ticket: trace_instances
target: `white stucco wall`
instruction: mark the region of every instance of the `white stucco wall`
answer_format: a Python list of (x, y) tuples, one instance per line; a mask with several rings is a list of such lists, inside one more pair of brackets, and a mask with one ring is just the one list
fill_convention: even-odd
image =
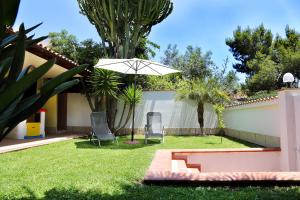
[(68, 93), (67, 102), (67, 126), (73, 126), (86, 127), (90, 127), (91, 123), (90, 120), (90, 116), (91, 110), (86, 99), (86, 97), (78, 93)]
[(250, 132), (270, 136), (280, 137), (280, 133), (279, 110), (279, 106), (278, 99), (275, 100), (246, 105), (238, 106), (231, 108), (226, 109), (224, 113), (224, 121), (227, 128), (236, 130)]
[[(172, 91), (143, 91), (143, 99), (141, 103), (136, 106), (135, 128), (144, 128), (146, 121), (146, 116), (147, 112), (162, 112), (162, 121), (165, 128), (200, 128), (197, 119), (197, 106), (195, 102), (191, 101), (182, 101), (176, 100), (176, 92)], [(205, 128), (215, 128), (216, 124), (216, 116), (213, 111), (211, 105), (205, 105), (205, 111), (204, 116), (205, 120), (204, 125)], [(129, 128), (131, 127), (131, 119), (126, 127)], [(119, 116), (116, 117), (119, 119)]]
[[(146, 121), (146, 112), (162, 112), (162, 118), (165, 128), (199, 128), (197, 120), (197, 108), (195, 102), (189, 101), (176, 101), (176, 93), (173, 91), (144, 91), (143, 94), (143, 98), (141, 103), (136, 106), (136, 113), (135, 128), (144, 128)], [(90, 115), (91, 111), (89, 107), (88, 103), (86, 99), (83, 95), (74, 93), (68, 93), (68, 113), (67, 118), (68, 126), (81, 126), (86, 127), (90, 126)], [(205, 105), (205, 121), (204, 128), (215, 128), (217, 123), (216, 120), (216, 116), (213, 110), (211, 105)], [(121, 112), (122, 104), (119, 104), (118, 107), (119, 112), (118, 113), (116, 122), (118, 122)], [(131, 119), (126, 127), (128, 128), (131, 127)]]

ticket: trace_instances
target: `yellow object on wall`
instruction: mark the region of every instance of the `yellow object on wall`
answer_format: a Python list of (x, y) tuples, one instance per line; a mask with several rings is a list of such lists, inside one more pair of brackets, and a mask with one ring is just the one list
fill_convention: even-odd
[(27, 123), (27, 136), (39, 136), (41, 134), (40, 131), (40, 123), (34, 122), (29, 122), (31, 123)]
[(45, 123), (47, 128), (51, 128), (56, 129), (57, 127), (57, 95), (56, 95), (52, 97), (46, 102), (46, 104), (42, 107), (47, 110), (47, 114)]

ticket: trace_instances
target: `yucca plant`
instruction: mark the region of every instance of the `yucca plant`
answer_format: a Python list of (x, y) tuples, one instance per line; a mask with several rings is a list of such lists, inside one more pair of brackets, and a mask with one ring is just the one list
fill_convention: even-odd
[(104, 111), (106, 108), (107, 101), (107, 97), (111, 97), (116, 98), (119, 89), (118, 87), (120, 83), (119, 82), (120, 77), (114, 72), (112, 71), (96, 68), (95, 68), (91, 74), (91, 75), (88, 80), (87, 79), (84, 83), (84, 88), (86, 88), (84, 92), (89, 102), (90, 107), (93, 112)]
[(55, 59), (50, 60), (38, 67), (34, 68), (30, 66), (23, 68), (26, 49), (45, 39), (47, 37), (41, 37), (33, 40), (33, 35), (27, 37), (26, 34), (37, 28), (40, 24), (25, 30), (24, 24), (21, 24), (17, 33), (8, 33), (7, 28), (13, 26), (16, 18), (20, 2), (20, 0), (0, 0), (0, 141), (17, 125), (22, 121), (26, 119), (39, 110), (47, 101), (51, 97), (73, 86), (79, 82), (79, 80), (71, 80), (73, 76), (79, 73), (86, 68), (86, 65), (76, 67), (48, 81), (41, 87), (39, 92), (31, 96), (26, 96), (25, 92), (37, 82), (55, 63)]
[[(123, 93), (120, 95), (119, 99), (124, 102), (121, 115), (117, 128), (116, 132), (120, 131), (121, 129), (125, 127), (129, 120), (131, 116), (134, 104), (134, 103), (137, 104), (141, 102), (143, 93), (141, 88), (136, 88), (136, 90), (134, 89), (134, 85), (131, 85), (124, 89)], [(125, 113), (127, 109), (128, 106), (128, 108), (127, 115), (125, 119), (124, 121)]]

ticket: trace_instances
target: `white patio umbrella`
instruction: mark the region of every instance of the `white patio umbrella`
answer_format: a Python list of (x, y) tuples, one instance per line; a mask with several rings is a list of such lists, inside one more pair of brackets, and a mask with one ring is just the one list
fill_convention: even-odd
[[(109, 70), (126, 74), (131, 74), (138, 75), (136, 74), (145, 75), (163, 75), (180, 72), (179, 70), (176, 70), (169, 67), (165, 65), (155, 62), (136, 58), (131, 58), (133, 59), (100, 59), (96, 65), (93, 67)], [(134, 139), (134, 129), (135, 107), (135, 103), (134, 101), (133, 110), (132, 122), (131, 141), (135, 140)], [(135, 75), (134, 77), (134, 98), (135, 100), (136, 80)]]

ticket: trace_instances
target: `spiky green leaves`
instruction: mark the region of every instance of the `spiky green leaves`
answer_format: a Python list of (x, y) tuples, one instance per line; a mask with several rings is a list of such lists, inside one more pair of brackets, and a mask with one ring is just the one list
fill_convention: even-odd
[(136, 88), (135, 90), (134, 85), (131, 85), (126, 88), (125, 89), (120, 97), (120, 99), (124, 101), (124, 102), (129, 104), (132, 105), (133, 105), (135, 101), (136, 104), (141, 102), (142, 98), (142, 89), (140, 88)]
[(89, 81), (88, 81), (91, 87), (91, 93), (96, 96), (111, 96), (116, 97), (116, 95), (118, 91), (119, 80), (119, 76), (115, 73), (111, 71), (107, 70), (99, 69), (96, 68), (91, 76)]
[(6, 26), (12, 26), (18, 10), (19, 1), (15, 0), (6, 1), (0, 0), (0, 71), (0, 141), (19, 123), (27, 118), (41, 108), (51, 96), (55, 95), (73, 86), (79, 82), (79, 80), (69, 80), (75, 75), (79, 73), (86, 68), (86, 65), (79, 66), (72, 69), (47, 82), (48, 83), (40, 88), (41, 93), (36, 93), (29, 96), (24, 93), (46, 74), (55, 63), (55, 59), (50, 60), (41, 65), (34, 68), (32, 66), (24, 67), (25, 49), (45, 39), (47, 37), (41, 37), (33, 40), (33, 35), (28, 37), (25, 35), (41, 24), (39, 24), (26, 30), (22, 23), (17, 33), (6, 33)]
[(8, 26), (12, 26), (14, 23), (17, 15), (18, 9), (20, 2), (20, 0), (0, 0), (0, 38), (1, 38), (4, 36), (6, 27)]

